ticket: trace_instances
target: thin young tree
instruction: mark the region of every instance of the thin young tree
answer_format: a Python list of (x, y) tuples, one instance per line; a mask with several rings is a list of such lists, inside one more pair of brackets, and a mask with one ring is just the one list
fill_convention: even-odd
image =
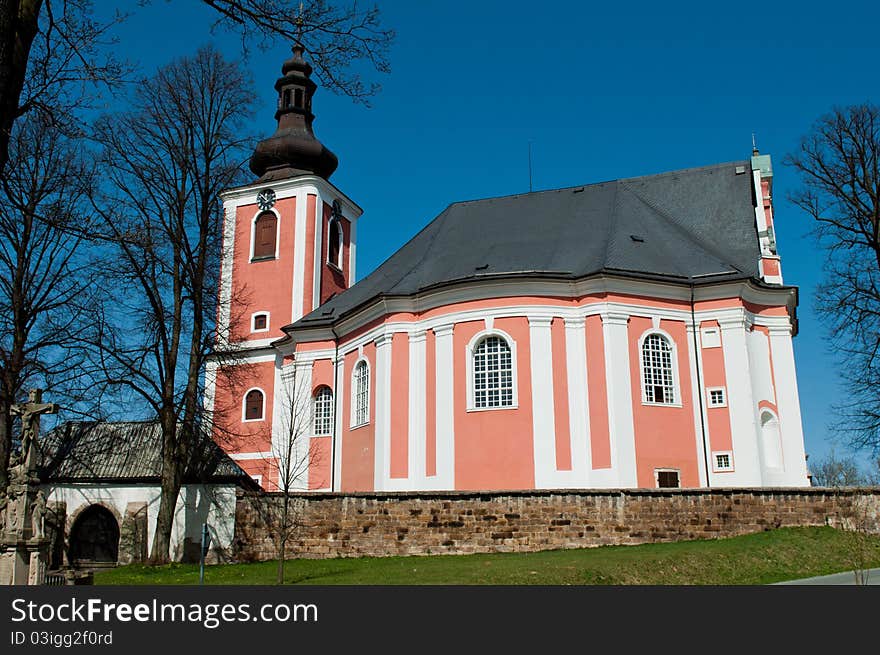
[(302, 521), (301, 500), (296, 498), (296, 492), (308, 491), (306, 483), (309, 467), (319, 467), (320, 453), (316, 447), (317, 441), (310, 438), (314, 431), (313, 398), (304, 374), (304, 367), (294, 365), (293, 372), (282, 376), (282, 389), (275, 402), (280, 403), (276, 415), (278, 423), (272, 440), (271, 457), (267, 463), (268, 469), (274, 472), (274, 487), (280, 498), (280, 506), (268, 503), (269, 514), (263, 518), (273, 537), (278, 562), (276, 584), (283, 584), (285, 564), (289, 553), (289, 543), (296, 535)]
[[(102, 22), (95, 19), (93, 2), (89, 0), (0, 0), (0, 172), (4, 168), (8, 155), (8, 142), (14, 123), (36, 105), (47, 107), (60, 119), (71, 118), (76, 103), (67, 102), (61, 92), (75, 87), (92, 91), (108, 86), (114, 87), (125, 78), (128, 67), (118, 55), (111, 38), (113, 26), (128, 17), (120, 14)], [(379, 88), (376, 83), (365, 84), (354, 64), (364, 61), (380, 73), (389, 71), (387, 53), (395, 33), (381, 27), (378, 7), (362, 9), (356, 1), (338, 3), (319, 0), (202, 0), (203, 4), (216, 11), (216, 28), (236, 31), (240, 36), (243, 47), (253, 43), (264, 47), (279, 38), (287, 42), (297, 39), (304, 45), (323, 87), (365, 103)], [(36, 71), (43, 71), (40, 81), (28, 86), (26, 77)], [(173, 3), (165, 2), (168, 12), (174, 12)]]
[(45, 387), (68, 410), (82, 400), (83, 352), (77, 348), (89, 320), (90, 297), (94, 294), (87, 244), (81, 235), (88, 221), (87, 199), (92, 186), (93, 170), (77, 143), (61, 132), (47, 116), (36, 111), (15, 126), (10, 149), (13, 159), (0, 185), (0, 488), (5, 487), (12, 445), (13, 418), (9, 410), (11, 403), (21, 400), (32, 386)]
[(103, 392), (130, 414), (133, 406), (160, 422), (163, 434), (160, 502), (150, 560), (155, 563), (168, 562), (174, 511), (192, 449), (209, 426), (203, 403), (205, 363), (216, 347), (223, 347), (216, 337), (217, 289), (222, 243), (222, 209), (218, 193), (237, 184), (253, 142), (245, 136), (254, 96), (249, 79), (239, 66), (205, 47), (191, 57), (180, 58), (140, 84), (131, 98), (131, 110), (100, 120), (96, 137), (102, 147), (102, 172), (107, 183), (93, 203), (101, 224), (99, 237), (108, 244), (101, 266), (108, 292), (99, 310), (95, 310), (94, 359), (103, 377)]
[(825, 278), (816, 295), (817, 307), (829, 330), (830, 340), (841, 362), (841, 374), (848, 392), (847, 399), (836, 408), (840, 418), (838, 430), (849, 446), (880, 453), (880, 106), (864, 104), (836, 109), (819, 119), (794, 153), (786, 157), (786, 163), (794, 167), (801, 177), (801, 187), (790, 199), (812, 219), (816, 237), (826, 253)]

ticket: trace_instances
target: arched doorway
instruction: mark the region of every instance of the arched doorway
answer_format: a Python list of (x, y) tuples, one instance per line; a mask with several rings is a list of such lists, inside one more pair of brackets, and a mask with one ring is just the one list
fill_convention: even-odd
[(100, 505), (91, 505), (80, 513), (75, 521), (70, 534), (69, 560), (74, 567), (113, 566), (117, 564), (120, 531), (117, 520), (109, 510)]

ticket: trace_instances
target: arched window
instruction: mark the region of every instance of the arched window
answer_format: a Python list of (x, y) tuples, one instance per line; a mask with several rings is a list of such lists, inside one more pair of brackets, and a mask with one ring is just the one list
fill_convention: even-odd
[(673, 351), (669, 341), (666, 337), (660, 334), (653, 333), (648, 335), (643, 342), (641, 350), (641, 357), (644, 401), (649, 403), (664, 404), (677, 404), (673, 366)]
[(260, 420), (264, 418), (264, 394), (258, 389), (252, 389), (245, 394), (244, 407), (244, 421)]
[(276, 252), (277, 216), (271, 212), (264, 212), (257, 217), (254, 227), (253, 259), (264, 259), (275, 258)]
[(314, 398), (313, 410), (314, 424), (314, 435), (327, 435), (332, 434), (333, 422), (333, 392), (328, 386), (322, 386), (317, 389)]
[(328, 247), (328, 262), (336, 266), (341, 269), (342, 265), (341, 259), (342, 249), (343, 235), (340, 223), (338, 219), (334, 218), (329, 222)]
[(514, 403), (513, 369), (511, 349), (506, 340), (499, 336), (492, 335), (483, 338), (476, 345), (473, 351), (473, 407), (479, 409), (486, 408), (511, 407)]
[(355, 367), (353, 377), (354, 403), (354, 427), (368, 423), (369, 419), (369, 370), (366, 362), (362, 360)]

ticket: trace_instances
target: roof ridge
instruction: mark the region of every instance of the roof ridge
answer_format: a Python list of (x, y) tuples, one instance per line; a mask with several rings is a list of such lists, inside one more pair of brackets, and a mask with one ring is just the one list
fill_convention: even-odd
[(732, 272), (743, 272), (739, 268), (728, 262), (726, 258), (716, 251), (714, 247), (709, 244), (704, 243), (700, 238), (678, 222), (669, 213), (646, 198), (635, 189), (625, 183), (625, 181), (620, 181), (626, 191), (634, 195), (639, 201), (652, 210), (666, 223), (699, 248), (704, 252), (723, 264), (732, 268)]
[(561, 192), (610, 184), (660, 178), (675, 175), (705, 171), (748, 163), (747, 160), (735, 160), (731, 161), (673, 170), (637, 176), (616, 178), (594, 182), (581, 183), (563, 187), (526, 192), (455, 201), (449, 206), (461, 205), (505, 199), (516, 198), (547, 193)]

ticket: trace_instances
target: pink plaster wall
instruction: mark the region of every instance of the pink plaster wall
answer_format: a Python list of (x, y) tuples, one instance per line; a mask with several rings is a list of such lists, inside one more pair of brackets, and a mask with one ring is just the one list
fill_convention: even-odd
[(472, 337), (485, 328), (482, 320), (456, 324), (453, 332), (454, 354), (454, 391), (455, 473), (456, 489), (463, 490), (492, 489), (525, 489), (534, 487), (534, 466), (531, 397), (531, 379), (529, 345), (529, 327), (526, 317), (496, 319), (495, 327), (508, 333), (517, 343), (518, 408), (467, 411), (467, 391), (466, 386), (467, 346)]
[(374, 342), (364, 346), (364, 355), (369, 363), (370, 422), (365, 425), (353, 429), (349, 427), (351, 423), (352, 377), (354, 366), (359, 357), (357, 351), (346, 354), (344, 358), (345, 392), (341, 400), (343, 404), (343, 416), (340, 483), (342, 492), (374, 490), (375, 414), (376, 395), (375, 386), (375, 360), (376, 350)]
[(570, 430), (565, 330), (564, 320), (560, 318), (554, 318), (551, 325), (551, 341), (552, 353), (554, 412), (556, 455), (556, 469), (562, 471), (572, 471), (571, 435)]
[[(290, 323), (292, 303), (294, 243), (296, 204), (296, 198), (285, 198), (278, 201), (275, 208), (280, 214), (278, 255), (276, 259), (251, 262), (250, 258), (253, 220), (259, 212), (255, 204), (237, 207), (233, 254), (232, 283), (233, 300), (230, 318), (232, 340), (249, 340), (284, 336), (281, 327)], [(251, 315), (258, 311), (270, 311), (269, 332), (251, 333)]]
[(350, 262), (349, 258), (350, 246), (351, 225), (348, 220), (342, 219), (341, 224), (343, 235), (343, 265), (341, 271), (327, 262), (329, 240), (329, 223), (332, 212), (332, 206), (324, 202), (323, 206), (321, 270), (321, 286), (320, 291), (321, 303), (326, 302), (333, 294), (341, 292), (349, 286), (349, 272)]
[(729, 409), (729, 405), (724, 407), (710, 407), (706, 388), (713, 387), (725, 387), (725, 392), (728, 396), (726, 374), (724, 363), (723, 340), (723, 334), (717, 321), (705, 321), (699, 324), (701, 329), (714, 327), (719, 330), (722, 347), (701, 348), (702, 364), (702, 374), (704, 386), (703, 393), (703, 400), (707, 418), (710, 447), (710, 451), (727, 451), (732, 450), (732, 439)]
[(610, 468), (611, 464), (607, 385), (604, 348), (604, 335), (600, 316), (591, 316), (586, 319), (586, 339), (590, 435), (592, 465), (594, 469)]
[(652, 328), (652, 319), (641, 317), (631, 317), (628, 327), (636, 455), (637, 481), (640, 487), (656, 487), (654, 471), (658, 468), (679, 469), (680, 484), (685, 487), (697, 487), (700, 483), (695, 444), (696, 440), (692, 402), (692, 396), (686, 327), (684, 322), (663, 320), (660, 325), (662, 330), (670, 334), (676, 345), (681, 407), (644, 405), (642, 401), (641, 356), (639, 349), (639, 340), (643, 333)]
[(390, 478), (406, 478), (408, 474), (408, 446), (409, 386), (409, 345), (408, 334), (403, 332), (394, 333), (392, 338), (391, 373), (391, 425)]

